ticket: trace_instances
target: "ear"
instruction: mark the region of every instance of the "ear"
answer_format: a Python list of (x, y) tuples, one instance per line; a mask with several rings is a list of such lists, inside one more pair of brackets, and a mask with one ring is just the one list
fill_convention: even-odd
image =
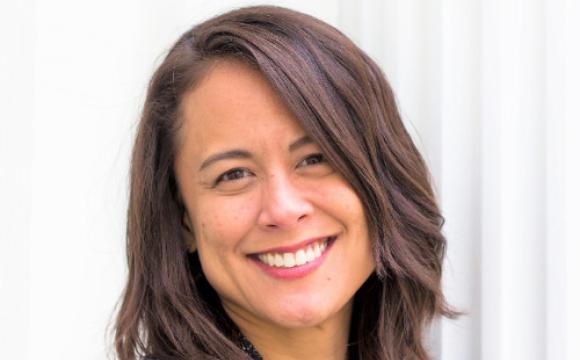
[(196, 248), (195, 238), (192, 229), (193, 229), (189, 215), (187, 211), (183, 211), (182, 222), (181, 220), (182, 235), (190, 253), (196, 252), (197, 246)]

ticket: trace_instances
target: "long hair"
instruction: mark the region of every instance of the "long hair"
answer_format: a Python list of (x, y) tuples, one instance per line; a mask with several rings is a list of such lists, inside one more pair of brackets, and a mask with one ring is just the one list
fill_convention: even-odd
[(127, 230), (128, 281), (122, 297), (115, 325), (115, 351), (120, 360), (132, 360), (146, 354), (161, 359), (247, 359), (235, 340), (233, 323), (220, 310), (219, 299), (204, 277), (196, 254), (189, 254), (182, 233), (183, 206), (173, 170), (180, 124), (180, 102), (184, 94), (192, 89), (214, 60), (228, 58), (242, 60), (263, 74), (306, 132), (321, 148), (330, 163), (358, 194), (364, 206), (376, 270), (355, 295), (349, 342), (349, 358), (369, 360), (429, 359), (423, 341), (424, 329), (437, 316), (454, 318), (460, 314), (446, 304), (441, 286), (442, 264), (447, 243), (441, 232), (443, 220), (434, 196), (427, 167), (401, 122), (392, 90), (380, 68), (343, 34), (331, 26), (311, 16), (279, 7), (261, 6), (238, 9), (205, 21), (183, 34), (171, 49), (150, 82), (132, 154)]

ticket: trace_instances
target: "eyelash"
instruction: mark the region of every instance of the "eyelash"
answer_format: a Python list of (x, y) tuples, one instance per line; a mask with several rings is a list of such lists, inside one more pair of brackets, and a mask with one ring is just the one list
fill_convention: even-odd
[[(235, 174), (239, 175), (242, 173), (248, 174), (250, 173), (247, 169), (241, 168), (235, 168), (226, 172), (221, 175), (215, 180), (214, 185), (217, 185), (223, 181), (234, 181), (242, 178), (244, 176), (237, 176), (234, 178), (228, 180), (227, 177), (231, 176)], [(304, 166), (315, 165), (325, 162), (324, 155), (320, 153), (312, 154), (308, 156), (299, 163), (299, 165), (305, 162), (309, 162)], [(314, 164), (307, 161), (311, 159), (317, 159)]]
[(323, 154), (319, 153), (315, 154), (312, 154), (308, 156), (303, 160), (300, 163), (300, 164), (310, 159), (314, 159), (313, 158), (317, 159), (317, 162), (314, 164), (309, 164), (312, 165), (317, 165), (315, 164), (321, 163), (325, 161), (324, 156)]
[(221, 175), (216, 179), (215, 184), (216, 185), (223, 181), (232, 181), (237, 180), (241, 178), (241, 176), (236, 177), (232, 179), (225, 179), (228, 177), (234, 174), (239, 174), (242, 172), (249, 173), (249, 171), (245, 169), (241, 168), (236, 168), (231, 170), (230, 170), (225, 173)]

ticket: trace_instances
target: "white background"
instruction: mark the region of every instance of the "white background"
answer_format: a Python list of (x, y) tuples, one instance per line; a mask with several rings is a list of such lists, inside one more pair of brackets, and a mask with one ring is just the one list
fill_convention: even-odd
[[(406, 125), (431, 166), (438, 195), (447, 221), (445, 228), (449, 243), (444, 280), (448, 301), (471, 314), (455, 322), (444, 321), (434, 324), (429, 341), (435, 358), (500, 360), (579, 359), (580, 321), (580, 298), (580, 237), (575, 226), (580, 218), (580, 109), (580, 1), (573, 0), (473, 0), (299, 1), (274, 2), (317, 16), (344, 31), (381, 64), (395, 90)], [(190, 26), (219, 12), (256, 1), (75, 1), (71, 0), (23, 1), (1, 1), (0, 7), (0, 359), (104, 359), (109, 355), (107, 328), (125, 279), (124, 234), (129, 153), (147, 81), (172, 42)]]

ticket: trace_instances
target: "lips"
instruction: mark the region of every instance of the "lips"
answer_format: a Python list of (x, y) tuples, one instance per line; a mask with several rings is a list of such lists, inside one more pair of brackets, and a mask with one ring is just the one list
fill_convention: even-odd
[(300, 248), (293, 252), (288, 251), (282, 252), (275, 251), (275, 252), (270, 251), (265, 253), (261, 253), (257, 255), (258, 259), (262, 262), (270, 266), (290, 268), (296, 266), (300, 266), (313, 261), (320, 257), (330, 242), (337, 238), (334, 236), (322, 239), (321, 240), (309, 243), (305, 246)]
[[(267, 274), (278, 279), (289, 280), (301, 278), (311, 273), (321, 266), (333, 246), (338, 235), (307, 240), (295, 246), (273, 248), (263, 252), (248, 255), (252, 262)], [(281, 250), (287, 252), (277, 252)]]
[(293, 245), (272, 248), (256, 253), (250, 254), (250, 256), (255, 257), (264, 254), (273, 253), (271, 254), (278, 253), (282, 254), (287, 253), (294, 253), (301, 249), (305, 249), (310, 245), (317, 243), (322, 243), (331, 238), (336, 238), (338, 235), (332, 235), (328, 236), (324, 236), (305, 240)]

